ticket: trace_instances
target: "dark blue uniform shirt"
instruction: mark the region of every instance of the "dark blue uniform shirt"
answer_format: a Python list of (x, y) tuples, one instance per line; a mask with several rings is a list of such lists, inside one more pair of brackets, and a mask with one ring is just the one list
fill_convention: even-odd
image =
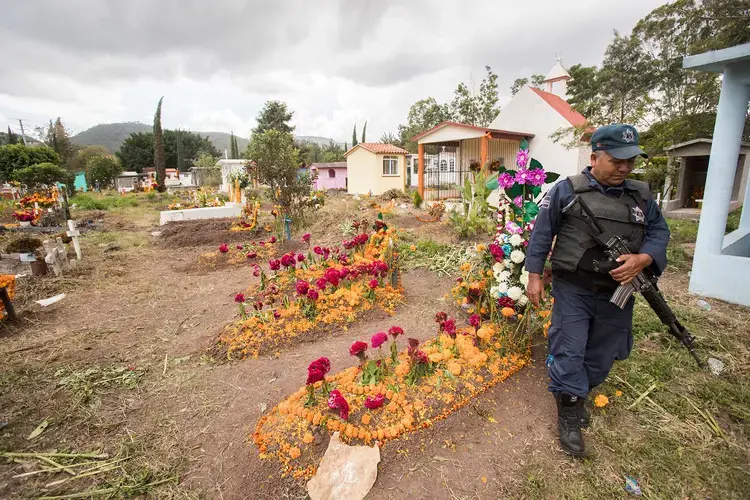
[[(553, 238), (559, 230), (562, 219), (562, 209), (573, 200), (574, 192), (570, 182), (560, 181), (552, 188), (540, 204), (540, 210), (535, 222), (535, 226), (528, 244), (525, 268), (530, 273), (542, 273), (545, 261), (552, 247)], [(666, 266), (667, 260), (666, 251), (670, 236), (670, 231), (660, 209), (651, 196), (647, 202), (646, 217), (647, 225), (643, 243), (638, 252), (650, 255), (653, 260), (653, 267), (660, 275)], [(604, 186), (598, 183), (590, 172), (591, 167), (587, 167), (582, 173), (589, 177), (590, 186), (608, 196), (619, 197), (624, 194), (624, 187), (630, 187), (628, 179), (618, 186)]]

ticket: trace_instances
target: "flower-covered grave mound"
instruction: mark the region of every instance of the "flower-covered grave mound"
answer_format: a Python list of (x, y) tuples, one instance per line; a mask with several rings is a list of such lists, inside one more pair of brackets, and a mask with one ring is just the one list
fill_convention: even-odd
[[(256, 357), (305, 336), (320, 334), (324, 326), (351, 324), (365, 311), (378, 307), (391, 315), (404, 294), (399, 281), (398, 257), (394, 250), (395, 232), (380, 222), (373, 234), (359, 233), (352, 240), (343, 242), (342, 248), (314, 247), (305, 254), (288, 253), (269, 261), (270, 276), (256, 265), (254, 273), (261, 280), (247, 291), (237, 294), (235, 301), (239, 304), (241, 319), (226, 326), (219, 336), (219, 348), (226, 351), (228, 357)], [(310, 244), (310, 234), (303, 235), (303, 243)]]
[[(506, 341), (514, 326), (510, 321), (499, 324), (479, 321), (478, 315), (472, 315), (469, 326), (457, 329), (455, 319), (439, 312), (435, 318), (438, 325), (438, 335), (421, 343), (415, 339), (404, 339), (404, 331), (398, 325), (373, 335), (369, 344), (360, 340), (351, 345), (350, 354), (358, 358), (358, 364), (329, 376), (331, 365), (327, 358), (315, 359), (308, 368), (306, 385), (281, 402), (259, 420), (252, 438), (262, 457), (280, 459), (283, 474), (292, 474), (296, 477), (309, 477), (313, 475), (323, 450), (315, 444), (324, 443), (324, 436), (339, 431), (344, 442), (369, 445), (380, 444), (409, 432), (427, 427), (467, 404), (479, 394), (507, 378), (529, 362), (529, 350), (521, 352), (508, 347)], [(541, 318), (534, 318), (533, 326), (541, 328)]]

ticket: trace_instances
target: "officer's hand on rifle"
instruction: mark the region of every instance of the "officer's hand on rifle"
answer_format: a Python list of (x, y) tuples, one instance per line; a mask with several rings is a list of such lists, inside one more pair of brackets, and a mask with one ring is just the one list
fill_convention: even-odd
[(529, 280), (526, 288), (526, 292), (529, 299), (533, 305), (538, 307), (540, 302), (544, 300), (545, 298), (544, 286), (543, 286), (540, 274), (534, 273), (529, 273)]
[(647, 254), (625, 254), (616, 259), (621, 265), (610, 272), (611, 277), (620, 283), (620, 284), (625, 285), (629, 283), (644, 269), (650, 265), (653, 261), (652, 257)]

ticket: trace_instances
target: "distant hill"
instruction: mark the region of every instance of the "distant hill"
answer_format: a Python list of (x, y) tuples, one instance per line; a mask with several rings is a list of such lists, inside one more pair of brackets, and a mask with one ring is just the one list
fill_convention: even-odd
[[(137, 122), (123, 122), (119, 123), (100, 124), (83, 131), (71, 137), (72, 143), (80, 145), (98, 145), (106, 147), (113, 153), (117, 151), (128, 136), (133, 133), (152, 131), (152, 126)], [(218, 150), (222, 153), (226, 150), (230, 150), (230, 134), (223, 132), (206, 132), (194, 131), (199, 135), (208, 136)], [(331, 139), (317, 136), (295, 136), (296, 141), (313, 142), (322, 145), (328, 144)], [(238, 150), (243, 151), (249, 143), (249, 139), (237, 136)], [(341, 147), (344, 143), (337, 142)]]

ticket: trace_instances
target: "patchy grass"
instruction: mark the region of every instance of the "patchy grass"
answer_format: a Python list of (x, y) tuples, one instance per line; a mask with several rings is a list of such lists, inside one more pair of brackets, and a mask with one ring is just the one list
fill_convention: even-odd
[[(568, 458), (560, 453), (556, 456), (537, 456), (525, 466), (525, 481), (518, 483), (517, 495), (527, 499), (558, 498), (573, 499), (596, 498), (620, 498), (624, 497), (625, 475), (637, 478), (646, 498), (743, 498), (750, 489), (750, 470), (747, 460), (750, 438), (750, 322), (746, 309), (716, 301), (711, 311), (703, 311), (694, 304), (696, 298), (684, 292), (685, 282), (674, 286), (673, 277), (666, 277), (669, 290), (667, 298), (680, 320), (695, 335), (701, 358), (716, 357), (726, 363), (725, 371), (718, 377), (698, 368), (685, 349), (671, 337), (645, 302), (639, 297), (636, 303), (633, 322), (635, 346), (628, 360), (616, 364), (607, 381), (593, 392), (608, 395), (611, 404), (602, 409), (593, 409), (592, 427), (585, 433), (590, 456), (583, 460)], [(671, 259), (678, 255), (685, 244), (695, 240), (698, 223), (682, 220), (669, 220), (673, 237), (669, 249)], [(689, 270), (690, 260), (675, 265)]]
[(466, 258), (466, 249), (462, 247), (435, 242), (434, 240), (424, 239), (415, 241), (407, 237), (402, 240), (398, 247), (402, 261), (402, 265), (405, 270), (422, 268), (445, 275), (451, 275), (456, 274), (459, 266)]

